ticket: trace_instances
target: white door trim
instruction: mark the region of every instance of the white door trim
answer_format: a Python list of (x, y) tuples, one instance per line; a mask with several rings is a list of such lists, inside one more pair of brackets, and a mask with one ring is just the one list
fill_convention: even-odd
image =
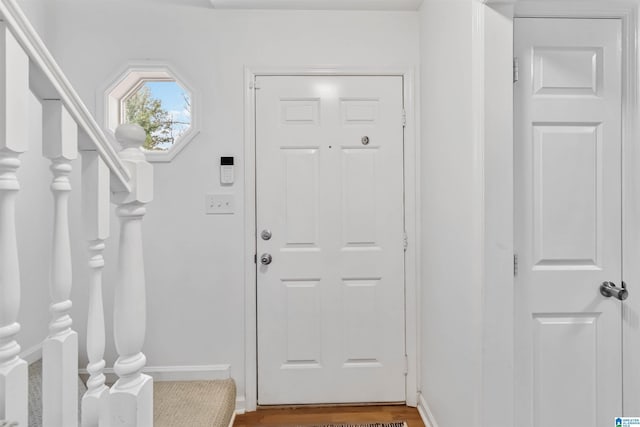
[(257, 352), (256, 307), (257, 303), (256, 288), (257, 279), (254, 258), (256, 251), (256, 229), (255, 142), (255, 105), (253, 83), (256, 76), (283, 75), (313, 76), (318, 75), (354, 75), (403, 76), (404, 100), (406, 116), (404, 164), (405, 199), (405, 225), (408, 238), (408, 246), (405, 255), (405, 317), (406, 351), (408, 358), (406, 389), (407, 406), (417, 406), (417, 399), (419, 371), (418, 361), (419, 351), (419, 281), (420, 233), (419, 227), (420, 209), (420, 157), (418, 140), (419, 124), (416, 119), (419, 115), (419, 106), (415, 94), (419, 93), (415, 70), (411, 68), (346, 68), (324, 67), (265, 67), (245, 67), (245, 118), (244, 122), (245, 194), (245, 378), (245, 403), (247, 412), (257, 409)]
[[(622, 44), (623, 64), (622, 68), (623, 96), (622, 114), (623, 164), (623, 218), (624, 224), (623, 245), (623, 276), (633, 287), (630, 292), (640, 293), (640, 269), (637, 261), (640, 257), (640, 199), (636, 196), (640, 190), (640, 149), (635, 142), (639, 135), (640, 118), (636, 117), (639, 106), (638, 97), (638, 28), (639, 0), (577, 1), (514, 0), (506, 2), (502, 0), (482, 0), (485, 5), (499, 11), (505, 16), (512, 17), (599, 18), (618, 18), (622, 20), (623, 31)], [(640, 395), (640, 373), (631, 378), (631, 373), (640, 371), (640, 362), (637, 356), (640, 352), (640, 333), (627, 327), (625, 331), (623, 358), (625, 371), (623, 404), (625, 413), (634, 416), (640, 413), (640, 402), (631, 398)], [(505, 227), (509, 227), (513, 218), (513, 194), (493, 194), (493, 198), (501, 201), (494, 206), (511, 206), (511, 210), (499, 209), (487, 206), (486, 214), (494, 223), (502, 221)], [(513, 294), (494, 292), (499, 297), (493, 304), (502, 307), (500, 312), (485, 312), (485, 322), (494, 323), (514, 310)], [(633, 318), (636, 324), (640, 321), (640, 294), (625, 301), (627, 308), (625, 323)], [(497, 408), (492, 407), (489, 414), (485, 413), (483, 419), (502, 417), (507, 425), (513, 425), (513, 409)], [(513, 403), (513, 389), (484, 387), (485, 394), (489, 389), (494, 394), (494, 398)], [(505, 112), (505, 117), (513, 116), (513, 99), (502, 98), (494, 101), (492, 107)], [(500, 67), (511, 61), (511, 56), (498, 61), (487, 62), (485, 68), (487, 75), (500, 72)], [(507, 280), (506, 271), (487, 278), (487, 285)], [(488, 246), (484, 258), (489, 259), (500, 255), (500, 249)], [(498, 38), (513, 41), (513, 32), (504, 27)], [(499, 141), (505, 151), (512, 151), (512, 139)], [(510, 377), (513, 385), (513, 366), (505, 368), (505, 376)], [(498, 344), (503, 345), (514, 342), (512, 338), (506, 336)], [(502, 131), (511, 131), (513, 123), (503, 123)], [(510, 164), (504, 164), (505, 169), (513, 168), (513, 159), (509, 158)], [(492, 193), (492, 189), (487, 186), (485, 196)], [(486, 373), (490, 368), (485, 364), (483, 369)], [(485, 381), (490, 383), (493, 379), (485, 377)], [(492, 46), (485, 46), (485, 54)], [(504, 85), (511, 85), (511, 81), (505, 81)], [(509, 279), (513, 284), (513, 276)]]

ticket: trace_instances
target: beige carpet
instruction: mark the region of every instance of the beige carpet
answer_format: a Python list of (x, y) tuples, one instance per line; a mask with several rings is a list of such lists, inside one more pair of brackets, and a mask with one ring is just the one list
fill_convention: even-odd
[(227, 380), (205, 381), (154, 382), (154, 427), (177, 427), (181, 426), (198, 427), (228, 427), (235, 410), (236, 388), (232, 379)]

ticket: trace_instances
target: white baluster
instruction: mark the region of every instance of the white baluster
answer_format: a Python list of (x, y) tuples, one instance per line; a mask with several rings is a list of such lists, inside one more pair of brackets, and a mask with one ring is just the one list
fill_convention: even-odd
[(43, 425), (49, 427), (75, 427), (78, 423), (77, 379), (78, 371), (78, 340), (77, 333), (71, 329), (72, 323), (70, 312), (72, 305), (70, 298), (72, 279), (72, 262), (69, 230), (68, 201), (71, 188), (69, 177), (72, 168), (71, 161), (77, 157), (77, 125), (59, 100), (44, 100), (43, 105), (43, 155), (52, 160), (51, 167), (53, 178), (51, 188), (54, 199), (54, 216), (50, 290), (51, 300), (50, 311), (52, 317), (49, 326), (49, 335), (43, 343)]
[(116, 284), (114, 304), (114, 338), (119, 357), (115, 365), (115, 370), (119, 378), (111, 389), (111, 417), (112, 427), (151, 427), (153, 423), (153, 383), (152, 378), (141, 373), (147, 361), (142, 349), (145, 337), (146, 323), (146, 312), (145, 279), (142, 238), (142, 219), (146, 211), (145, 206), (153, 198), (153, 170), (151, 164), (147, 162), (141, 149), (146, 136), (144, 130), (137, 125), (127, 124), (117, 127), (116, 137), (123, 147), (120, 156), (132, 176), (132, 192), (114, 194), (112, 200), (118, 205), (117, 212), (120, 222), (120, 233), (118, 279)]
[(17, 319), (20, 306), (20, 276), (15, 218), (15, 201), (20, 187), (16, 174), (20, 165), (19, 154), (26, 151), (28, 138), (28, 118), (29, 64), (27, 56), (8, 30), (5, 24), (0, 22), (0, 419), (18, 422), (20, 426), (26, 426), (28, 417), (27, 376), (27, 363), (19, 357), (20, 347), (15, 338), (20, 329)]
[(87, 383), (88, 390), (84, 395), (82, 401), (82, 427), (104, 427), (109, 425), (109, 390), (105, 383), (104, 367), (105, 331), (102, 286), (102, 272), (104, 265), (103, 253), (105, 246), (104, 241), (109, 235), (110, 199), (110, 174), (109, 169), (96, 151), (83, 151), (82, 155), (83, 163), (82, 179), (83, 185), (83, 214), (87, 237), (89, 241), (89, 265), (90, 269), (88, 321), (87, 326), (87, 352), (89, 363), (87, 367), (90, 377)]

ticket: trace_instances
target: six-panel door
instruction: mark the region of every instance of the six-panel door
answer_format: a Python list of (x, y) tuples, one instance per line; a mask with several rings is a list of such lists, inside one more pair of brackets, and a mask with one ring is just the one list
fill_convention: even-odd
[(613, 281), (620, 287), (622, 275), (621, 240), (622, 227), (621, 204), (621, 22), (614, 19), (515, 19), (515, 54), (519, 62), (520, 78), (515, 87), (515, 247), (520, 259), (515, 285), (516, 426), (521, 427), (599, 427), (613, 425), (614, 417), (622, 415), (621, 301), (603, 297), (598, 290), (603, 281)]
[[(283, 404), (405, 401), (403, 197), (403, 81), (399, 76), (269, 76), (257, 78), (256, 103), (256, 136), (258, 348), (258, 404)], [(261, 254), (271, 254), (271, 264), (261, 264)]]

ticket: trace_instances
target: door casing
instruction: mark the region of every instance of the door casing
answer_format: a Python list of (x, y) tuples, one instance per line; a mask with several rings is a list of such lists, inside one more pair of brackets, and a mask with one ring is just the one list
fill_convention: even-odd
[(404, 134), (404, 186), (405, 226), (409, 244), (405, 253), (405, 332), (406, 351), (408, 358), (406, 384), (406, 401), (408, 406), (417, 406), (419, 370), (419, 291), (418, 282), (419, 278), (420, 234), (419, 224), (420, 212), (420, 157), (418, 140), (419, 124), (416, 118), (420, 117), (419, 106), (415, 96), (419, 93), (413, 68), (346, 68), (324, 67), (279, 67), (255, 66), (245, 68), (244, 172), (245, 214), (245, 258), (244, 262), (245, 276), (245, 389), (244, 402), (238, 402), (238, 410), (254, 411), (257, 407), (257, 299), (256, 288), (257, 280), (254, 259), (256, 252), (256, 150), (254, 81), (257, 76), (403, 76), (403, 93), (406, 122)]
[[(638, 33), (639, 0), (586, 1), (570, 1), (516, 0), (507, 3), (499, 0), (483, 0), (484, 5), (512, 22), (514, 17), (572, 18), (617, 18), (622, 20), (622, 82), (623, 86), (622, 117), (623, 170), (622, 175), (623, 197), (623, 252), (624, 280), (634, 285), (635, 293), (640, 293), (640, 269), (634, 261), (640, 257), (640, 219), (640, 199), (632, 197), (640, 190), (640, 147), (634, 142), (639, 135), (638, 128), (640, 121), (634, 114), (638, 109), (638, 45), (635, 38)], [(623, 362), (626, 374), (623, 385), (624, 401), (624, 412), (630, 416), (640, 413), (640, 404), (631, 397), (640, 395), (640, 376), (632, 377), (628, 373), (640, 371), (640, 361), (636, 360), (640, 348), (640, 334), (627, 326), (624, 330)], [(500, 307), (499, 311), (485, 311), (485, 322), (496, 324), (510, 315), (513, 319), (514, 300), (512, 292), (506, 292), (499, 286), (508, 283), (514, 284), (513, 276), (488, 265), (486, 269), (487, 298), (493, 298), (492, 307)], [(505, 228), (502, 232), (508, 234), (513, 215), (513, 195), (485, 185), (485, 197), (501, 202), (486, 207), (486, 218), (494, 223), (502, 223)], [(488, 391), (492, 391), (491, 401), (501, 402), (502, 406), (486, 405), (483, 420), (501, 419), (508, 425), (513, 425), (513, 388), (484, 386), (485, 399)], [(484, 45), (483, 52), (479, 54), (484, 63), (485, 79), (488, 83), (492, 73), (499, 73), (502, 67), (512, 61), (513, 52), (500, 51), (496, 62), (497, 45)], [(625, 323), (633, 320), (637, 325), (640, 314), (640, 294), (625, 301)], [(500, 113), (504, 117), (513, 117), (513, 97), (492, 98), (491, 108)], [(498, 345), (502, 348), (513, 348), (512, 325), (504, 325), (498, 340), (493, 340), (492, 345)], [(513, 45), (512, 26), (505, 25), (494, 31), (500, 31), (485, 40), (496, 40)], [(513, 124), (512, 120), (506, 123), (486, 122), (484, 132), (503, 133), (512, 132)], [(493, 142), (493, 149), (511, 153), (514, 142), (513, 136)], [(501, 374), (500, 382), (514, 384), (513, 365), (505, 367)], [(489, 82), (487, 90), (506, 90), (512, 85), (510, 81)], [(500, 251), (490, 244), (485, 244), (485, 258), (491, 259), (500, 255)], [(513, 171), (512, 156), (501, 166)], [(484, 361), (483, 372), (491, 372), (491, 361)], [(488, 178), (492, 171), (485, 171)], [(512, 209), (502, 209), (508, 205)]]

